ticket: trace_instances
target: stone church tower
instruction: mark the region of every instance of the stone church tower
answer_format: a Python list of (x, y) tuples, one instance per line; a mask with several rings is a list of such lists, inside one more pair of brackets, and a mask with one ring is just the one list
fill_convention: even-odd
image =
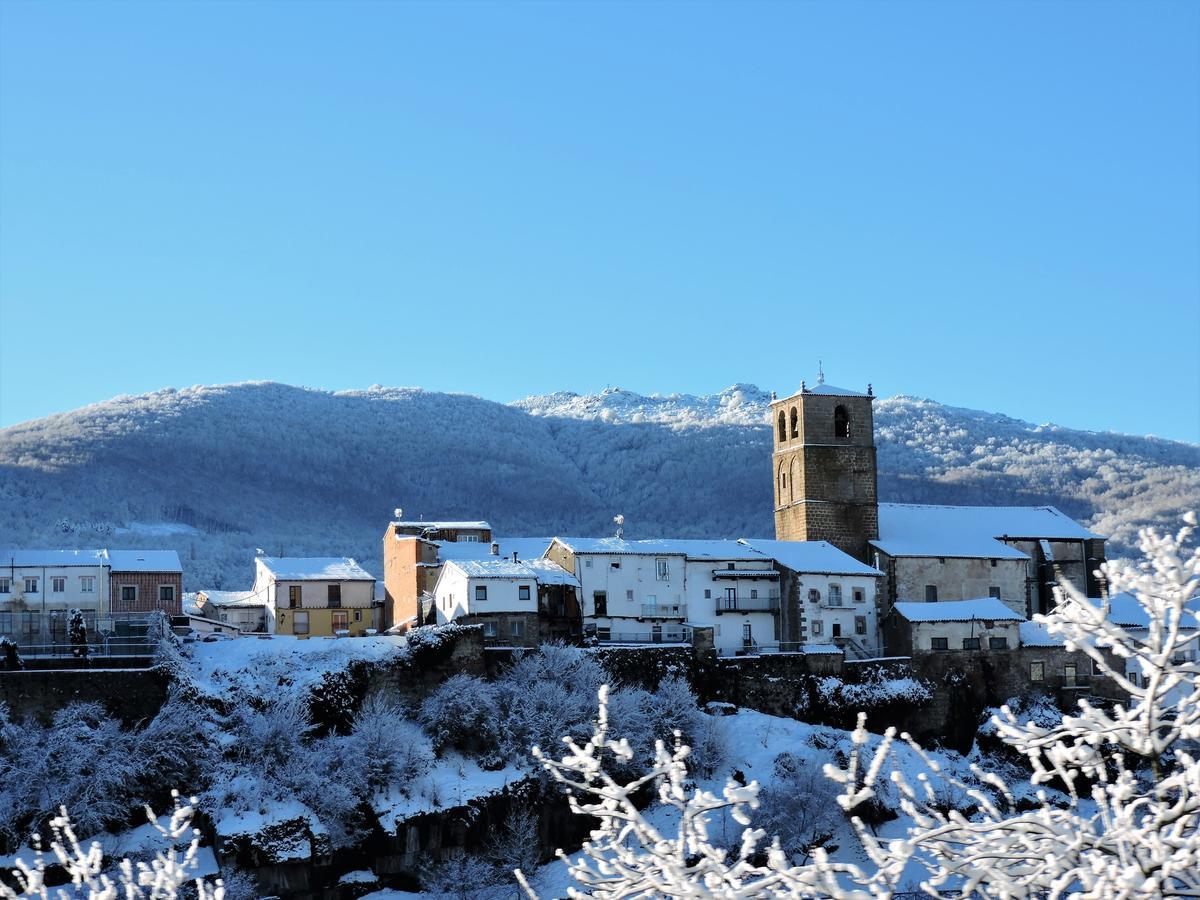
[(774, 439), (773, 468), (774, 472), (775, 534), (778, 540), (824, 540), (862, 561), (870, 563), (868, 541), (878, 538), (877, 472), (873, 428), (873, 391), (863, 394), (824, 384), (823, 375), (816, 386), (808, 389), (802, 382), (800, 391), (790, 397), (774, 400), (771, 405)]

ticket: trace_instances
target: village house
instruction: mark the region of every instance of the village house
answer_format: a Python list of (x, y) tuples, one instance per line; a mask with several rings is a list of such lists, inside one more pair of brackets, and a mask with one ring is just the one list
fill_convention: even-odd
[(267, 596), (258, 594), (253, 591), (231, 591), (203, 590), (196, 593), (197, 614), (206, 618), (235, 627), (241, 632), (265, 632), (267, 628)]
[(993, 596), (971, 600), (955, 600), (933, 603), (903, 601), (895, 603), (884, 622), (886, 652), (890, 655), (911, 657), (914, 653), (960, 651), (987, 652), (1010, 650), (1020, 646), (1020, 625), (1026, 619)]
[(256, 576), (251, 592), (266, 598), (266, 627), (268, 632), (303, 637), (330, 637), (338, 635), (362, 635), (375, 632), (379, 629), (380, 608), (375, 601), (375, 579), (352, 559), (343, 557), (287, 558), (260, 556), (256, 558)]
[(173, 550), (109, 550), (111, 607), (113, 613), (145, 613), (160, 611), (167, 615), (179, 615), (182, 609), (182, 568), (177, 552)]
[(782, 541), (754, 539), (741, 542), (773, 561), (780, 574), (784, 633), (782, 642), (786, 650), (802, 645), (833, 645), (843, 650), (848, 658), (869, 658), (879, 655), (881, 648), (879, 609), (879, 588), (882, 572), (857, 560), (825, 541)]
[[(579, 638), (578, 626), (572, 630), (568, 623), (568, 610), (574, 610), (578, 622), (577, 580), (554, 562), (542, 559), (525, 561), (497, 557), (480, 560), (451, 560), (444, 564), (434, 593), (437, 621), (482, 625), (486, 644), (532, 648), (547, 640)], [(565, 626), (566, 632), (554, 633), (553, 626), (555, 622)]]
[(66, 642), (67, 618), (70, 609), (80, 609), (90, 631), (95, 631), (98, 622), (107, 619), (111, 611), (108, 550), (67, 550), (9, 549), (0, 552), (0, 634), (23, 646)]
[(490, 526), (485, 522), (426, 522), (390, 522), (383, 538), (384, 588), (383, 627), (397, 632), (434, 622), (432, 598), (444, 562), (450, 559), (486, 559), (518, 553), (519, 558), (541, 557), (550, 542), (550, 538), (493, 539)]

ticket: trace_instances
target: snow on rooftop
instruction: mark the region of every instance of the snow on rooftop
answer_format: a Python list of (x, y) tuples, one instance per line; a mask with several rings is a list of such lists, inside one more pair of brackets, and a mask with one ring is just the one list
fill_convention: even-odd
[(442, 530), (491, 530), (490, 524), (485, 521), (394, 521), (390, 524), (396, 527), (407, 528), (416, 528)]
[(739, 542), (794, 571), (803, 573), (878, 576), (883, 574), (872, 567), (862, 563), (825, 541), (784, 541), (765, 539), (745, 539)]
[(569, 585), (580, 586), (579, 579), (553, 560), (539, 558), (525, 561), (525, 565), (534, 572), (539, 583), (549, 585)]
[(627, 540), (615, 537), (595, 538), (573, 537), (555, 537), (556, 541), (573, 552), (588, 554), (595, 553), (613, 555), (684, 556), (690, 559), (739, 560), (761, 560), (761, 555), (735, 540), (676, 539), (655, 539)]
[(896, 613), (911, 622), (964, 622), (976, 620), (1024, 622), (1024, 617), (1016, 613), (997, 598), (988, 597), (970, 600), (927, 602), (900, 601), (895, 603), (893, 607)]
[(266, 598), (265, 594), (252, 591), (231, 591), (205, 590), (197, 593), (203, 593), (206, 599), (215, 606), (223, 608), (242, 607), (257, 607), (266, 605)]
[(1039, 623), (1028, 621), (1020, 622), (1019, 630), (1020, 645), (1027, 647), (1058, 647), (1064, 645), (1064, 639), (1060, 636), (1051, 635), (1044, 626)]
[(5, 549), (0, 551), (0, 565), (5, 566), (30, 567), (96, 566), (108, 564), (108, 551), (101, 549)]
[(542, 559), (520, 560), (516, 562), (502, 557), (490, 557), (482, 560), (453, 560), (446, 563), (447, 567), (457, 569), (469, 578), (484, 579), (490, 578), (497, 579), (534, 579), (543, 584), (560, 584), (579, 585), (578, 579), (552, 560)]
[(168, 572), (173, 573), (182, 572), (182, 566), (177, 552), (173, 550), (108, 550), (113, 572)]
[(891, 556), (952, 557), (1003, 559), (1028, 559), (1027, 555), (1003, 543), (999, 538), (1020, 539), (1079, 540), (1100, 538), (1052, 506), (1010, 507), (955, 506), (879, 503), (879, 538), (870, 543)]
[(294, 558), (259, 556), (256, 560), (279, 580), (329, 580), (346, 581), (375, 579), (351, 558), (339, 557), (328, 557)]
[[(1125, 628), (1148, 628), (1150, 623), (1150, 614), (1133, 593), (1121, 592), (1108, 597), (1109, 610), (1108, 621)], [(1200, 595), (1185, 603), (1185, 608), (1191, 612), (1193, 617), (1185, 615), (1181, 621), (1181, 627), (1186, 630), (1196, 625), (1196, 617), (1200, 617)], [(1101, 609), (1106, 601), (1101, 599), (1087, 599), (1089, 603)]]
[[(434, 541), (438, 548), (438, 556), (440, 561), (496, 558), (495, 556), (511, 558), (513, 551), (517, 552), (519, 561), (543, 556), (554, 539), (550, 537), (518, 537), (516, 538), (498, 538), (491, 542), (460, 542)], [(498, 543), (498, 553), (494, 556), (491, 552), (491, 543)]]

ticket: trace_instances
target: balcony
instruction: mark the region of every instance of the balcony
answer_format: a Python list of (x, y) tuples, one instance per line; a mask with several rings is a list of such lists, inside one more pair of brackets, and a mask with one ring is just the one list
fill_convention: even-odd
[(643, 603), (641, 606), (641, 618), (673, 618), (684, 619), (687, 615), (687, 603), (669, 604), (649, 604)]
[(648, 632), (614, 632), (603, 630), (598, 630), (596, 636), (597, 641), (602, 644), (649, 644), (690, 643), (692, 639), (692, 632), (690, 628), (677, 626), (665, 626), (658, 633)]
[(744, 592), (735, 594), (727, 593), (715, 598), (716, 614), (730, 613), (768, 612), (778, 613), (780, 605), (780, 593), (775, 590), (758, 590), (756, 596), (751, 596), (749, 592)]

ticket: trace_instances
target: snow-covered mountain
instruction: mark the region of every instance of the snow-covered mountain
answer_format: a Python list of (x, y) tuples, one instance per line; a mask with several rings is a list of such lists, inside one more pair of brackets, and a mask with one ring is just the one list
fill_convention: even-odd
[[(488, 518), (501, 534), (608, 533), (614, 513), (624, 514), (630, 536), (733, 537), (771, 534), (770, 432), (766, 422), (767, 392), (740, 384), (712, 396), (645, 396), (614, 389), (590, 397), (562, 392), (506, 405), (468, 396), (394, 387), (337, 393), (270, 383), (165, 390), (106, 402), (0, 430), (0, 545), (176, 547), (182, 553), (187, 587), (237, 588), (249, 583), (256, 546), (277, 554), (350, 554), (380, 574), (380, 539), (393, 507), (404, 506), (406, 517)], [(1072, 430), (900, 396), (875, 403), (882, 500), (961, 503), (1052, 503), (1112, 538), (1112, 553), (1128, 552), (1139, 524), (1173, 525), (1182, 511), (1200, 506), (1200, 447), (1166, 440)]]

